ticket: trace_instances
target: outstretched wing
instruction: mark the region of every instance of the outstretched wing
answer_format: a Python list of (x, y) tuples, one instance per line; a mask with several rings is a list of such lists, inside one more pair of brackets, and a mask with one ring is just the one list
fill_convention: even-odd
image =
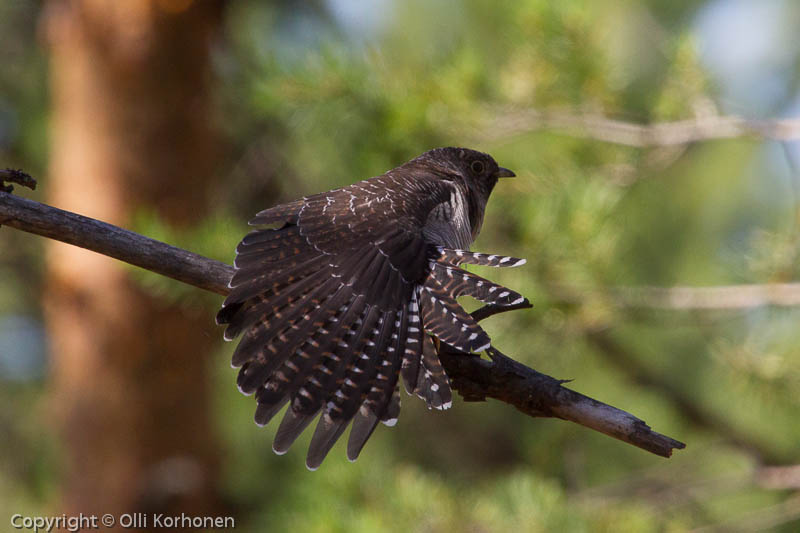
[[(259, 229), (248, 234), (238, 246), (231, 291), (217, 317), (219, 323), (228, 324), (225, 335), (228, 340), (243, 335), (233, 355), (232, 365), (241, 368), (237, 382), (242, 393), (257, 395), (256, 421), (264, 425), (288, 402), (292, 402), (277, 432), (273, 449), (283, 454), (308, 424), (322, 411), (307, 458), (308, 467), (316, 468), (358, 410), (367, 411), (369, 422), (397, 418), (391, 407), (403, 358), (421, 352), (421, 328), (414, 288), (428, 275), (429, 261), (438, 251), (422, 238), (423, 214), (451, 196), (446, 183), (429, 180), (411, 181), (383, 176), (263, 211), (250, 222), (254, 225), (279, 225), (274, 229)], [(360, 450), (375, 424), (366, 429), (362, 422), (349, 449)]]
[(238, 244), (231, 290), (216, 318), (219, 324), (227, 324), (226, 339), (242, 336), (232, 358), (233, 367), (241, 367), (237, 382), (242, 393), (257, 395), (256, 423), (266, 424), (289, 402), (272, 447), (278, 453), (285, 453), (304, 429), (319, 415), (306, 460), (308, 468), (317, 468), (350, 421), (354, 419), (347, 450), (349, 459), (354, 460), (380, 420), (392, 426), (399, 413), (398, 379), (401, 373), (407, 390), (423, 397), (432, 407), (447, 407), (452, 395), (429, 333), (465, 352), (487, 348), (490, 339), (454, 300), (459, 294), (487, 298), (488, 282), (457, 268), (457, 261), (422, 236), (428, 213), (451, 198), (455, 185), (442, 180), (396, 176), (391, 173), (260, 212), (250, 225), (276, 225), (275, 229), (257, 229)]

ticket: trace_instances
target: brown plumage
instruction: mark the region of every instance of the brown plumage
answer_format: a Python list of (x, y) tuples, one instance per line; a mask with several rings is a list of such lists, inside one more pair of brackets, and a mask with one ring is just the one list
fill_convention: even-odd
[(241, 367), (237, 382), (242, 393), (257, 395), (256, 423), (265, 424), (286, 404), (290, 404), (278, 429), (272, 449), (284, 454), (303, 430), (319, 415), (307, 457), (307, 467), (316, 469), (349, 423), (353, 421), (347, 448), (348, 459), (355, 460), (379, 421), (393, 426), (400, 412), (399, 377), (407, 391), (424, 399), (430, 408), (448, 408), (451, 402), (450, 384), (440, 363), (433, 338), (466, 352), (480, 352), (491, 346), (488, 335), (455, 300), (463, 294), (496, 305), (520, 304), (525, 299), (515, 292), (459, 268), (462, 263), (495, 266), (519, 266), (524, 260), (467, 251), (480, 230), (486, 202), (499, 177), (514, 176), (512, 172), (499, 166), (489, 155), (462, 148), (441, 148), (430, 151), (387, 173), (355, 184), (262, 211), (249, 224), (273, 227), (252, 231), (238, 244), (231, 290), (216, 318), (219, 324), (227, 324), (225, 339), (242, 336), (232, 358), (233, 367)]

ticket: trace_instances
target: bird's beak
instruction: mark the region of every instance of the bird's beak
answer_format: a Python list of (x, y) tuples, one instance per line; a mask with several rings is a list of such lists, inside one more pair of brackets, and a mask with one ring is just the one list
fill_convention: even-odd
[(508, 169), (500, 166), (495, 174), (496, 177), (501, 178), (506, 178), (515, 177), (516, 175), (514, 172)]

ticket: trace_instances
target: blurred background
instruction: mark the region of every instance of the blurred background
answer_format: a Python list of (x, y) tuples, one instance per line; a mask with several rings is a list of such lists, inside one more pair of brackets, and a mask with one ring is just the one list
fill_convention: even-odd
[(22, 168), (40, 180), (38, 190), (16, 193), (117, 224), (228, 263), (251, 215), (267, 206), (376, 175), (436, 146), (461, 145), (486, 151), (519, 175), (496, 188), (476, 250), (527, 257), (526, 267), (485, 273), (527, 295), (536, 307), (488, 319), (485, 326), (503, 352), (553, 377), (575, 380), (570, 387), (635, 414), (657, 430), (689, 444), (667, 460), (565, 421), (530, 419), (505, 404), (456, 402), (449, 412), (428, 412), (421, 401), (406, 397), (398, 426), (378, 429), (355, 464), (349, 464), (340, 443), (315, 474), (303, 466), (308, 434), (283, 458), (270, 451), (275, 425), (259, 429), (252, 421), (255, 401), (238, 393), (221, 331), (212, 320), (222, 299), (96, 255), (0, 227), (0, 520), (19, 514), (156, 512), (234, 516), (237, 531), (799, 531), (800, 520), (800, 285), (800, 183), (800, 68), (800, 4), (791, 0), (593, 0), (549, 1), (249, 0), (0, 0), (0, 166)]

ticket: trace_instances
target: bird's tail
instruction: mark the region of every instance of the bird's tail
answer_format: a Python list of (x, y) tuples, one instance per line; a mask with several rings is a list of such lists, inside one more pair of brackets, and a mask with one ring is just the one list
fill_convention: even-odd
[(470, 296), (484, 303), (499, 306), (511, 306), (527, 303), (526, 299), (519, 293), (462, 269), (457, 266), (464, 263), (500, 267), (524, 265), (525, 260), (511, 257), (440, 248), (440, 256), (430, 262), (430, 272), (424, 283), (416, 290), (420, 303), (422, 320), (427, 334), (423, 341), (423, 351), (415, 359), (404, 361), (402, 371), (404, 384), (408, 392), (413, 393), (425, 400), (429, 408), (443, 409), (449, 407), (452, 396), (449, 381), (439, 360), (433, 337), (463, 352), (483, 352), (491, 346), (490, 338), (472, 317), (455, 300), (461, 296)]

